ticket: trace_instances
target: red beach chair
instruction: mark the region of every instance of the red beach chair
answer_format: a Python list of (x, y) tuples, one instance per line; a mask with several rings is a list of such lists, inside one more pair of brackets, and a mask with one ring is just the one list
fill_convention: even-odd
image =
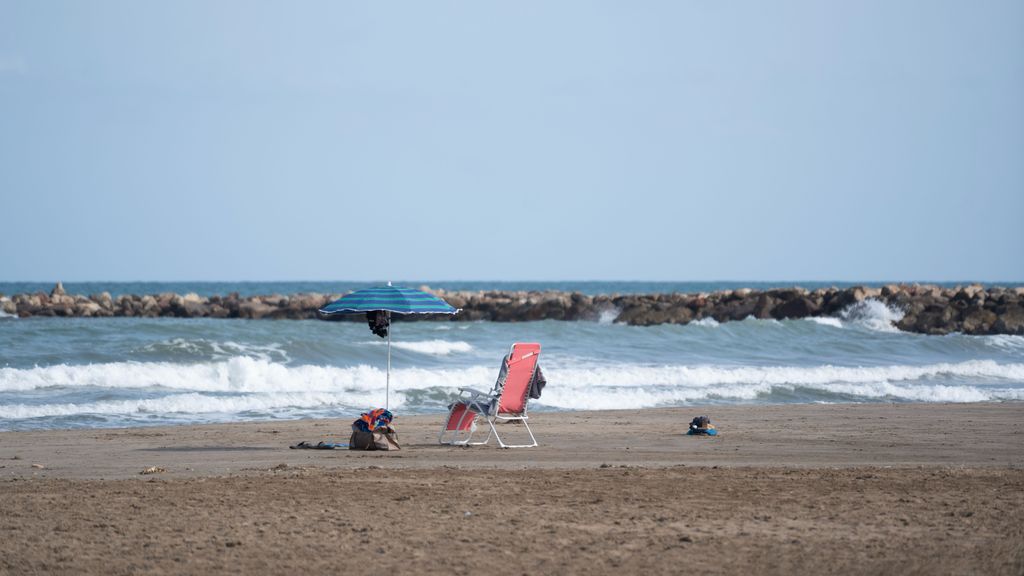
[[(486, 393), (472, 388), (460, 388), (459, 400), (453, 404), (439, 436), (439, 443), (457, 445), (476, 445), (487, 444), (493, 435), (502, 448), (534, 447), (538, 444), (527, 423), (527, 404), (530, 385), (536, 371), (541, 345), (536, 343), (515, 343), (505, 361), (504, 369), (507, 375), (503, 383), (500, 377), (492, 390)], [(531, 444), (506, 444), (501, 438), (495, 425), (497, 421), (522, 421), (530, 438)], [(475, 442), (470, 441), (476, 429), (476, 418), (482, 416), (490, 428), (486, 440)]]

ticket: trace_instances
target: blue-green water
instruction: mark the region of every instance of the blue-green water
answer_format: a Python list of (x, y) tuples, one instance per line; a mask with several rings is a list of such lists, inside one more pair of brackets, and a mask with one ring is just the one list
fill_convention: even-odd
[[(510, 291), (537, 290), (577, 291), (586, 294), (632, 294), (680, 292), (693, 293), (744, 288), (759, 289), (784, 288), (798, 285), (811, 290), (824, 287), (848, 287), (856, 285), (880, 286), (888, 282), (802, 282), (790, 281), (768, 282), (730, 281), (687, 282), (645, 282), (567, 281), (553, 282), (531, 281), (510, 282), (480, 281), (429, 281), (403, 280), (393, 282), (397, 285), (416, 287), (426, 285), (451, 291), (506, 290)], [(321, 281), (291, 282), (65, 282), (64, 287), (69, 294), (96, 294), (106, 291), (114, 297), (123, 294), (157, 294), (167, 292), (182, 294), (193, 292), (201, 296), (224, 295), (237, 291), (241, 296), (308, 293), (336, 294), (383, 284), (383, 282)], [(50, 292), (56, 282), (0, 282), (0, 294)], [(970, 282), (932, 283), (949, 287)], [(1020, 286), (1020, 283), (998, 283), (1002, 286)]]
[[(514, 341), (537, 341), (543, 345), (541, 364), (549, 382), (542, 398), (532, 403), (531, 410), (629, 408), (746, 403), (918, 401), (923, 402), (1005, 401), (1024, 400), (1024, 338), (1015, 336), (928, 336), (898, 332), (889, 323), (901, 314), (875, 301), (845, 311), (844, 317), (792, 321), (750, 320), (719, 325), (712, 322), (644, 327), (615, 324), (610, 316), (602, 322), (398, 322), (394, 323), (390, 407), (399, 414), (442, 412), (458, 386), (490, 387), (502, 356)], [(286, 418), (351, 416), (384, 404), (386, 345), (361, 323), (156, 318), (32, 319), (0, 318), (0, 430), (125, 426)], [(97, 285), (84, 288), (68, 283), (68, 292), (243, 292), (239, 284), (189, 284)], [(363, 285), (354, 283), (296, 284), (252, 284), (247, 293), (340, 292)], [(449, 289), (583, 289), (580, 283), (534, 284), (452, 283)], [(665, 291), (665, 284), (625, 285), (595, 283), (590, 293)], [(731, 285), (720, 284), (678, 284), (686, 291), (719, 289)]]

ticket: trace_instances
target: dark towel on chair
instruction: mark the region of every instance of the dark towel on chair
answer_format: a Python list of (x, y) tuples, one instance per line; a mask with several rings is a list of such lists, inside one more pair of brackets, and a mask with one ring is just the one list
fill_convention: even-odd
[(541, 396), (542, 390), (547, 383), (545, 378), (539, 365), (537, 365), (533, 376), (530, 383), (529, 394), (529, 398), (534, 399), (539, 399)]
[[(528, 396), (532, 399), (540, 399), (542, 391), (547, 382), (538, 363), (535, 367), (533, 375), (530, 382)], [(494, 389), (500, 391), (504, 388), (504, 384), (508, 374), (508, 367), (509, 355), (504, 355)]]

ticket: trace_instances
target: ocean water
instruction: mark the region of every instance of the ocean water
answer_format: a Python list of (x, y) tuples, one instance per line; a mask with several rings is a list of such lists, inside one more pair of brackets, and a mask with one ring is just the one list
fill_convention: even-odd
[[(880, 286), (889, 282), (878, 281), (866, 282), (801, 282), (785, 281), (775, 282), (721, 281), (699, 282), (644, 282), (571, 281), (551, 282), (529, 281), (437, 281), (397, 280), (393, 284), (417, 288), (424, 285), (451, 291), (504, 290), (508, 291), (537, 290), (577, 291), (586, 294), (634, 294), (679, 292), (694, 293), (743, 288), (760, 289), (785, 288), (798, 285), (810, 290), (832, 286), (847, 287), (858, 285)], [(380, 285), (384, 282), (323, 281), (291, 282), (63, 282), (68, 294), (94, 294), (106, 291), (114, 297), (123, 294), (157, 294), (167, 292), (183, 294), (194, 292), (201, 296), (226, 295), (236, 291), (242, 296), (312, 292), (327, 294), (345, 293), (349, 291)], [(0, 294), (49, 292), (56, 282), (0, 282)], [(958, 282), (929, 282), (942, 286), (968, 285), (972, 281)], [(1022, 284), (1001, 282), (1000, 286), (1019, 286)]]
[[(840, 317), (786, 321), (756, 320), (719, 324), (707, 320), (684, 326), (633, 327), (615, 323), (611, 314), (598, 322), (394, 322), (390, 406), (398, 415), (442, 413), (459, 386), (488, 388), (493, 382), (502, 356), (514, 341), (538, 341), (544, 346), (540, 363), (549, 382), (541, 399), (531, 403), (531, 411), (816, 402), (959, 402), (1024, 400), (1024, 336), (928, 336), (898, 332), (890, 323), (902, 313), (873, 300), (846, 310)], [(384, 404), (386, 344), (360, 323), (261, 320), (0, 318), (0, 430), (108, 427), (350, 416)], [(168, 289), (197, 292), (185, 285)]]

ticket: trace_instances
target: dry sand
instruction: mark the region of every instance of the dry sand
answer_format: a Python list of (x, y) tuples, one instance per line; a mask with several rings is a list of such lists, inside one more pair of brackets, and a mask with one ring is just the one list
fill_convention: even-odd
[[(614, 574), (637, 569), (671, 573), (951, 573), (1024, 574), (1024, 403), (938, 405), (934, 404), (804, 405), (534, 414), (530, 421), (542, 445), (534, 449), (460, 448), (435, 444), (441, 417), (399, 417), (396, 421), (405, 450), (388, 453), (288, 450), (296, 441), (347, 441), (348, 421), (322, 420), (135, 429), (0, 433), (0, 574), (257, 573), (344, 572), (549, 574), (566, 573)], [(688, 420), (707, 412), (722, 433), (713, 439), (683, 436)], [(514, 425), (504, 425), (510, 435), (523, 432)], [(139, 474), (152, 466), (163, 471)]]

